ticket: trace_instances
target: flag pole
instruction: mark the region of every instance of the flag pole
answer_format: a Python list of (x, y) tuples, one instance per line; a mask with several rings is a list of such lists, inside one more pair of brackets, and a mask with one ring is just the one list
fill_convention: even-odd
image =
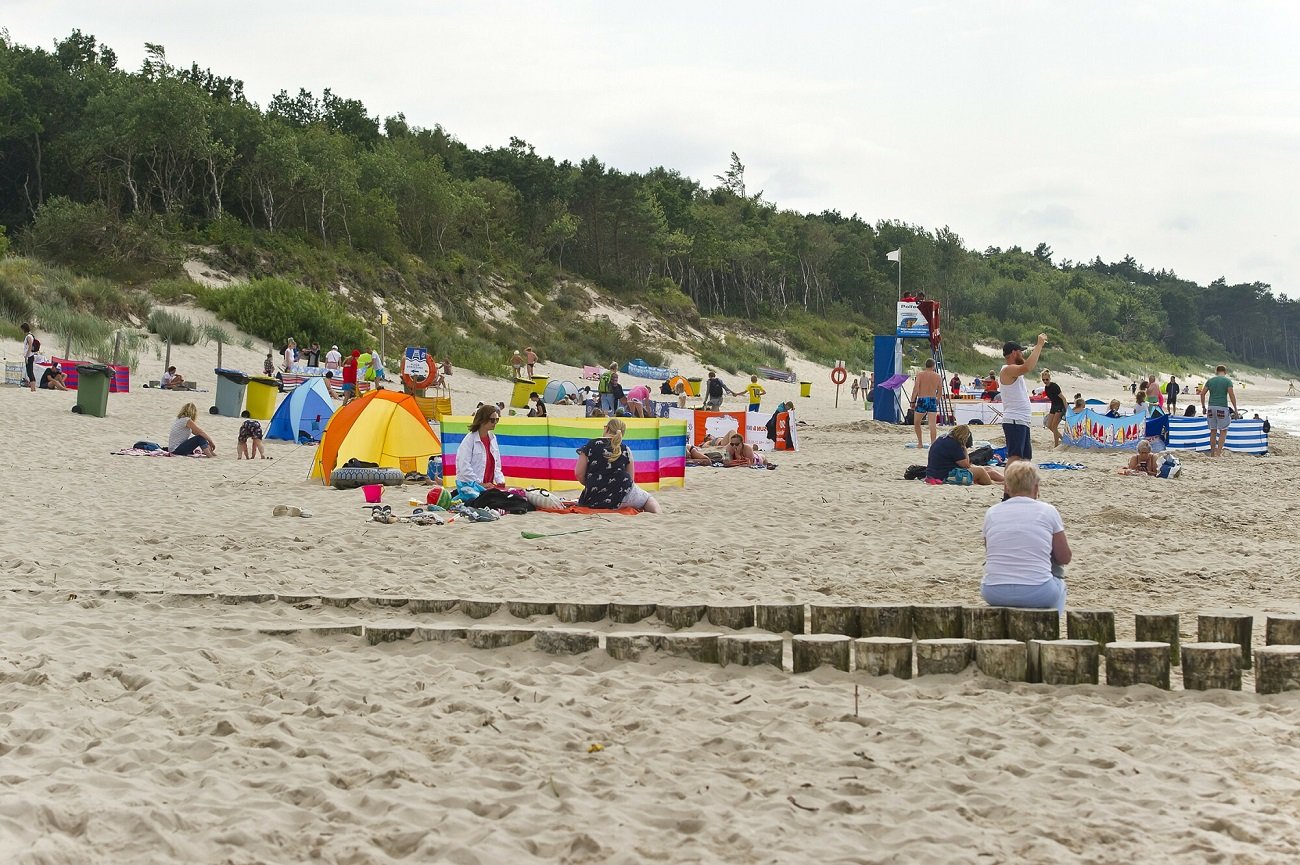
[(898, 270), (898, 293), (899, 300), (901, 303), (901, 253), (897, 260)]

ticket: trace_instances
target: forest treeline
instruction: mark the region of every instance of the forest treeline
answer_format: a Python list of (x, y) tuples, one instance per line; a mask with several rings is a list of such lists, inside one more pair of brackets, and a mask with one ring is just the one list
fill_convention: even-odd
[(885, 253), (901, 247), (906, 285), (944, 302), (951, 337), (964, 342), (1030, 337), (1040, 329), (1103, 364), (1168, 354), (1204, 360), (1224, 355), (1253, 364), (1300, 368), (1300, 306), (1259, 283), (1201, 285), (1133, 261), (1054, 261), (1050, 247), (970, 250), (956, 232), (827, 212), (808, 214), (783, 210), (746, 186), (744, 165), (736, 154), (708, 185), (665, 167), (632, 174), (606, 166), (593, 155), (576, 164), (544, 156), (520, 138), (498, 147), (471, 149), (440, 127), (418, 128), (401, 116), (373, 118), (361, 102), (332, 93), (281, 92), (263, 108), (248, 99), (240, 81), (197, 66), (173, 67), (161, 46), (150, 45), (140, 70), (120, 69), (114, 51), (76, 30), (47, 50), (0, 39), (0, 220), (19, 249), (76, 267), (170, 268), (167, 251), (177, 239), (232, 246), (291, 241), (379, 262), (402, 274), (413, 256), (451, 275), (485, 267), (512, 274), (575, 273), (619, 293), (647, 300), (665, 314), (725, 316), (779, 326), (789, 320), (857, 321), (866, 333), (891, 328), (897, 276)]

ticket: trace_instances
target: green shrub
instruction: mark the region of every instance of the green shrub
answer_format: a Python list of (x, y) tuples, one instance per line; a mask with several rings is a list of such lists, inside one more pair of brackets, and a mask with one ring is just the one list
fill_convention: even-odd
[(337, 344), (341, 347), (362, 347), (371, 342), (363, 323), (330, 297), (306, 287), (277, 278), (263, 278), (246, 284), (217, 289), (202, 289), (198, 300), (206, 308), (245, 331), (280, 346), (286, 338), (292, 336), (302, 345), (314, 339), (324, 345)]
[(7, 255), (10, 248), (10, 241), (6, 234), (5, 226), (0, 225), (0, 259), (6, 255)]
[(189, 319), (157, 308), (149, 314), (148, 325), (149, 331), (156, 334), (165, 341), (169, 341), (173, 344), (194, 345), (198, 343), (200, 338), (200, 329)]
[(63, 197), (55, 197), (46, 201), (37, 212), (35, 220), (24, 236), (28, 249), (38, 256), (92, 274), (139, 281), (175, 272), (182, 259), (180, 245), (171, 237), (162, 218), (138, 213), (123, 221), (100, 201), (82, 204)]
[(151, 281), (144, 286), (148, 293), (156, 300), (163, 303), (174, 304), (195, 295), (201, 290), (202, 286), (185, 277), (159, 279)]
[(724, 342), (713, 340), (700, 343), (695, 347), (698, 356), (705, 365), (731, 372), (741, 372), (754, 373), (761, 366), (782, 369), (787, 359), (784, 350), (772, 342), (752, 340), (733, 335)]

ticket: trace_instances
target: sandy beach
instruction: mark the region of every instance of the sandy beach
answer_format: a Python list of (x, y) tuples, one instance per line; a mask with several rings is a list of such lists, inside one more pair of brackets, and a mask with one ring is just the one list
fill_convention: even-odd
[[(235, 461), (236, 419), (207, 416), (212, 397), (139, 389), (112, 397), (104, 420), (70, 413), (75, 395), (0, 387), (10, 531), (0, 545), (0, 780), (0, 860), (17, 863), (506, 862), (949, 863), (1294, 862), (1300, 854), (1300, 694), (1242, 693), (1000, 683), (974, 672), (902, 682), (824, 669), (805, 675), (660, 657), (633, 664), (597, 652), (557, 658), (526, 644), (495, 650), (413, 637), (375, 646), (351, 634), (265, 632), (353, 625), (420, 627), (522, 624), (503, 609), (483, 621), (363, 600), (388, 597), (576, 601), (979, 604), (982, 516), (1001, 490), (929, 486), (900, 478), (919, 455), (910, 429), (878, 424), (842, 389), (837, 409), (826, 369), (795, 363), (814, 395), (800, 400), (796, 384), (769, 383), (765, 405), (796, 400), (802, 450), (776, 456), (778, 471), (689, 469), (685, 488), (661, 492), (661, 516), (525, 516), (431, 528), (366, 522), (359, 491), (335, 491), (307, 479), (312, 449), (268, 441), (269, 461)], [(1076, 557), (1068, 575), (1071, 607), (1115, 610), (1120, 639), (1132, 638), (1135, 611), (1181, 612), (1183, 640), (1195, 640), (1196, 613), (1225, 608), (1255, 615), (1255, 644), (1261, 645), (1265, 613), (1300, 613), (1299, 444), (1276, 429), (1268, 457), (1186, 455), (1181, 479), (1121, 478), (1119, 454), (1048, 450), (1049, 433), (1034, 429), (1036, 454), (1085, 464), (1085, 470), (1046, 472), (1042, 497), (1059, 507)], [(165, 440), (170, 419), (192, 398), (220, 448), (217, 460), (110, 456), (139, 439)], [(457, 371), (453, 378), (456, 413), (509, 396), (509, 383)], [(1285, 403), (1286, 381), (1252, 380), (1238, 397), (1251, 411)], [(1125, 383), (1056, 375), (1066, 392), (1107, 399), (1128, 393)], [(212, 348), (177, 348), (172, 361), (211, 389)], [(258, 371), (263, 352), (226, 347), (227, 363)], [(310, 509), (312, 519), (271, 517), (277, 503)], [(536, 541), (519, 533), (580, 528), (591, 532)], [(637, 628), (602, 622), (589, 626), (600, 635)], [(303, 595), (298, 603), (235, 596)], [(576, 378), (577, 370), (546, 366), (552, 377)], [(334, 607), (322, 595), (363, 599)]]

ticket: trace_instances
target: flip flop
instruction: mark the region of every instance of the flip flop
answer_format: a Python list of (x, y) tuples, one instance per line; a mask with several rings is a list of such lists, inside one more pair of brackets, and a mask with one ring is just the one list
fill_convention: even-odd
[(296, 507), (281, 504), (273, 507), (273, 516), (290, 516), (297, 517), (302, 516), (302, 510)]

